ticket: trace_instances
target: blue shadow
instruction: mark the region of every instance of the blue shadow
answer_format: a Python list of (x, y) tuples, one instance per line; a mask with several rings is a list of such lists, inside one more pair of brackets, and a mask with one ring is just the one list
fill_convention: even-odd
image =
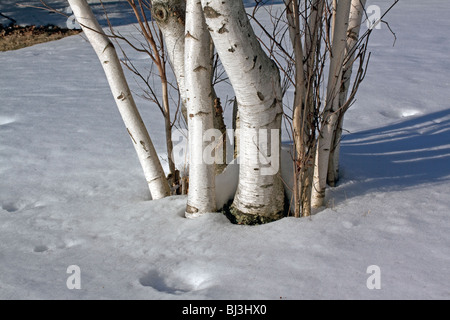
[[(394, 124), (383, 127), (345, 135), (341, 144), (341, 182), (343, 188), (351, 188), (352, 193), (361, 194), (373, 189), (394, 190), (409, 188), (429, 183), (440, 183), (450, 180), (450, 109), (416, 117)], [(344, 183), (350, 181), (354, 182), (349, 184)]]

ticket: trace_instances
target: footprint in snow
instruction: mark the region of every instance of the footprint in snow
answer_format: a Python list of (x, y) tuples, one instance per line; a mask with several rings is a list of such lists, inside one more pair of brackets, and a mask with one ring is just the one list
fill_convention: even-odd
[(181, 281), (175, 281), (175, 279), (171, 279), (167, 276), (163, 275), (156, 270), (151, 270), (139, 279), (139, 283), (143, 286), (147, 287), (151, 287), (156, 290), (160, 292), (172, 294), (177, 295), (185, 293), (193, 290), (194, 288), (187, 284)]
[(359, 226), (360, 222), (355, 220), (356, 221), (342, 221), (343, 228), (344, 227), (348, 229)]
[(48, 247), (44, 245), (38, 245), (36, 246), (35, 246), (33, 251), (37, 253), (41, 253), (47, 251), (48, 249)]
[(13, 213), (19, 210), (20, 208), (17, 206), (11, 203), (7, 203), (9, 204), (4, 204), (0, 207), (4, 210), (10, 213)]

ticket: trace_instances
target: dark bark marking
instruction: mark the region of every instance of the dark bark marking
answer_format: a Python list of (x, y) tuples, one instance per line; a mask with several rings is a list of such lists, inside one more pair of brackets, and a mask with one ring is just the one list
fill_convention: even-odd
[(141, 140), (140, 143), (145, 151), (148, 152), (147, 148), (146, 147), (145, 142)]
[(188, 31), (185, 36), (187, 38), (191, 38), (197, 41), (198, 41), (198, 39), (192, 35), (191, 35), (189, 31)]
[(114, 49), (114, 45), (110, 42), (108, 42), (108, 43), (105, 47), (102, 52), (103, 53), (110, 47)]
[(203, 66), (199, 66), (197, 67), (192, 71), (197, 72), (198, 72), (202, 70), (208, 71), (207, 70), (207, 68)]
[(194, 114), (190, 113), (192, 114), (189, 114), (189, 117), (192, 118), (195, 116), (207, 115), (211, 113), (212, 112), (206, 112), (200, 111)]
[(158, 4), (154, 4), (152, 8), (152, 14), (155, 19), (156, 20), (161, 23), (166, 21), (168, 17), (168, 12), (167, 5), (162, 3), (156, 3)]
[(253, 59), (253, 65), (251, 69), (250, 70), (250, 71), (254, 69), (256, 65), (256, 62), (258, 57), (256, 56), (254, 56)]
[(126, 99), (126, 97), (124, 93), (122, 91), (121, 94), (116, 98), (122, 101), (125, 101)]
[(133, 136), (128, 128), (127, 127), (127, 131), (134, 143), (137, 144), (137, 143)]
[(219, 34), (228, 33), (229, 31), (226, 27), (226, 26), (224, 23), (223, 25), (218, 31)]
[(262, 101), (264, 101), (264, 95), (260, 92), (258, 90), (257, 94), (258, 98)]
[(214, 9), (207, 5), (203, 8), (204, 14), (206, 18), (217, 18), (221, 16), (221, 14)]
[(186, 210), (184, 210), (188, 213), (196, 213), (200, 210), (199, 209), (188, 204), (187, 206), (186, 204)]

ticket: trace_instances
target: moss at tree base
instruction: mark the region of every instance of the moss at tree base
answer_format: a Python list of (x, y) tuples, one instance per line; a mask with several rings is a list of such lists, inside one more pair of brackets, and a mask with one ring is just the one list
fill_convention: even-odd
[(261, 215), (244, 213), (237, 209), (232, 205), (232, 200), (222, 207), (222, 212), (233, 224), (248, 225), (258, 225), (267, 223), (275, 221), (280, 219), (285, 216), (282, 211), (274, 213), (270, 215), (264, 216)]

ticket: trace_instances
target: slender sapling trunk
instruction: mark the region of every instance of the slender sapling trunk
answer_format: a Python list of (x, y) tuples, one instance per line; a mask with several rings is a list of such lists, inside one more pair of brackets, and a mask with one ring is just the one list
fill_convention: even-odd
[(127, 83), (124, 73), (113, 44), (105, 34), (100, 26), (86, 0), (68, 0), (70, 5), (76, 18), (97, 55), (101, 63), (117, 106), (134, 146), (145, 175), (152, 198), (157, 199), (170, 195), (170, 191), (168, 183), (156, 152), (152, 142), (139, 113), (132, 95)]

